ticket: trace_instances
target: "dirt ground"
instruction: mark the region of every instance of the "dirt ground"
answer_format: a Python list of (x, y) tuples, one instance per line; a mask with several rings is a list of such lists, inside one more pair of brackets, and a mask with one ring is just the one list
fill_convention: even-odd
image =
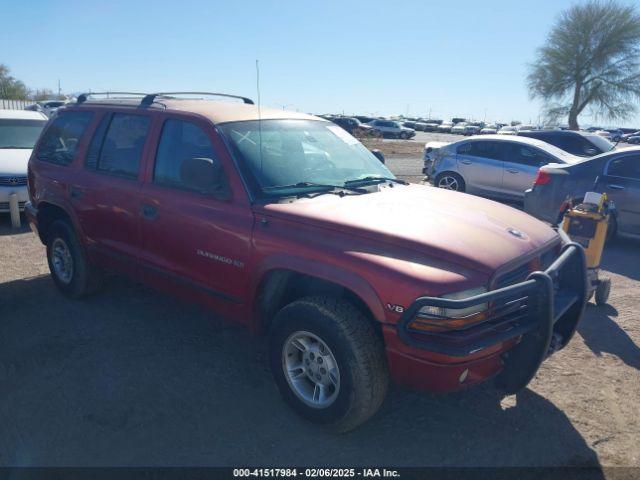
[[(452, 466), (640, 466), (640, 329), (637, 313), (640, 302), (640, 250), (638, 242), (619, 240), (606, 249), (603, 262), (604, 274), (612, 279), (611, 305), (600, 307), (590, 305), (570, 346), (546, 361), (529, 387), (516, 396), (499, 399), (488, 385), (448, 396), (433, 396), (393, 387), (381, 411), (369, 422), (350, 434), (334, 436), (298, 418), (282, 403), (267, 367), (264, 340), (251, 338), (246, 332), (193, 305), (189, 305), (119, 277), (113, 277), (103, 291), (90, 299), (74, 302), (58, 294), (47, 274), (44, 248), (29, 230), (10, 231), (8, 216), (0, 214), (0, 465), (97, 466), (327, 465)], [(404, 159), (412, 175), (419, 177), (420, 160)]]

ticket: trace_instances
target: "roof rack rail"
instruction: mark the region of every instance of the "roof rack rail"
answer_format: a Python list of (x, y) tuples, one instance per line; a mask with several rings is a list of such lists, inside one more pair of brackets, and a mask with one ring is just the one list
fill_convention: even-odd
[(89, 92), (78, 95), (76, 102), (77, 104), (81, 104), (87, 101), (89, 97), (98, 96), (105, 96), (108, 98), (122, 98), (122, 96), (141, 96), (143, 97), (147, 95), (146, 93), (134, 92)]
[(254, 103), (252, 99), (246, 97), (235, 95), (222, 93), (204, 92), (161, 92), (157, 93), (149, 94), (144, 97), (141, 102), (141, 106), (149, 106), (154, 102), (156, 98), (161, 97), (167, 98), (176, 95), (203, 95), (218, 96), (238, 99), (242, 100), (245, 104), (249, 104), (253, 105)]

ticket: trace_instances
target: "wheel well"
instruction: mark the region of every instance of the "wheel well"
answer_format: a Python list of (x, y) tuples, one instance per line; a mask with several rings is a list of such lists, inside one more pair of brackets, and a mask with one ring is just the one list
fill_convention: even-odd
[(255, 313), (259, 326), (258, 330), (262, 333), (267, 332), (275, 315), (281, 308), (298, 299), (313, 295), (325, 295), (344, 299), (350, 302), (374, 324), (378, 333), (382, 335), (380, 323), (375, 320), (371, 311), (365, 302), (353, 291), (339, 284), (316, 277), (289, 270), (279, 269), (268, 273), (261, 283), (256, 296), (255, 307)]
[(46, 244), (48, 239), (49, 229), (53, 222), (60, 219), (71, 221), (69, 216), (65, 210), (56, 205), (45, 202), (41, 202), (38, 206), (38, 210), (37, 219), (39, 236), (42, 242)]

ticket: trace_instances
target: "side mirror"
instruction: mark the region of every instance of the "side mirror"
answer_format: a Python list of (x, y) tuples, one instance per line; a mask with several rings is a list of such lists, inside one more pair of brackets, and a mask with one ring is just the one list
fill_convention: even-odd
[(206, 195), (212, 196), (221, 200), (227, 200), (230, 196), (230, 192), (227, 180), (219, 160), (207, 158), (190, 158), (183, 161), (180, 168), (180, 177), (184, 187)]
[(588, 156), (593, 156), (598, 154), (599, 152), (594, 148), (586, 148), (585, 150), (585, 154), (590, 155)]
[(385, 157), (383, 153), (378, 149), (374, 149), (370, 152), (383, 164), (385, 164)]

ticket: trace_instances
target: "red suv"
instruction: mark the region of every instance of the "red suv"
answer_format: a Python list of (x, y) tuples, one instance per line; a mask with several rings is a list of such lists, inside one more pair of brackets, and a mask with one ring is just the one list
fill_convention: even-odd
[(580, 247), (546, 225), (520, 211), (473, 196), (400, 181), (358, 141), (338, 126), (314, 116), (256, 107), (248, 98), (234, 97), (242, 102), (186, 98), (176, 94), (152, 94), (141, 97), (95, 99), (87, 94), (61, 109), (43, 132), (29, 162), (27, 216), (45, 246), (52, 277), (60, 292), (77, 299), (96, 290), (105, 270), (123, 273), (191, 301), (199, 301), (256, 332), (269, 334), (271, 369), (284, 399), (304, 417), (342, 432), (354, 428), (374, 414), (384, 400), (389, 379), (411, 387), (437, 392), (458, 391), (493, 377), (501, 391), (511, 393), (526, 386), (546, 357), (568, 343), (584, 310), (586, 295), (584, 255)]

